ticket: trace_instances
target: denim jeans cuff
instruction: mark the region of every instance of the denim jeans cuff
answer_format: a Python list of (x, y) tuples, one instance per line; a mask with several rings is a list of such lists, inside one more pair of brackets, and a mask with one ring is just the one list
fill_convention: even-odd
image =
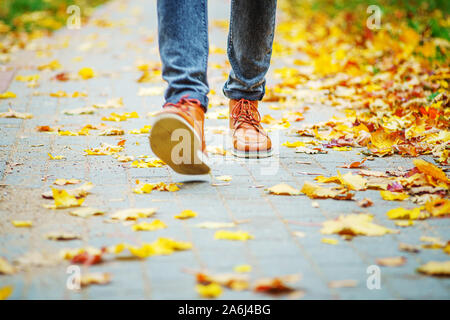
[(173, 103), (177, 103), (182, 97), (187, 95), (188, 97), (186, 98), (191, 99), (195, 99), (199, 100), (201, 105), (203, 108), (205, 112), (207, 112), (207, 108), (208, 106), (209, 100), (207, 96), (196, 92), (183, 92), (174, 95), (166, 99), (166, 102)]
[(230, 99), (236, 100), (245, 99), (253, 101), (260, 100), (262, 100), (264, 96), (265, 92), (265, 89), (261, 92), (249, 92), (233, 90), (228, 90), (228, 89), (224, 87), (223, 92), (226, 97)]

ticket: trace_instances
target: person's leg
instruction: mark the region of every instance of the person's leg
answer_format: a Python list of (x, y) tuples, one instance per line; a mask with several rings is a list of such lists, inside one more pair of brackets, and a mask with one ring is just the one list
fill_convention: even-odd
[(260, 123), (261, 119), (258, 109), (258, 100), (262, 100), (265, 92), (265, 76), (270, 64), (275, 25), (276, 5), (276, 0), (231, 0), (231, 14), (228, 41), (228, 56), (232, 69), (223, 89), (224, 95), (230, 99), (229, 109), (230, 117), (230, 126), (233, 144), (232, 152), (235, 156), (249, 158), (257, 158), (272, 156), (272, 145), (269, 137)]
[(230, 25), (228, 39), (228, 56), (232, 69), (228, 79), (223, 88), (224, 95), (230, 99), (238, 100), (243, 99), (255, 101), (263, 98), (265, 91), (265, 76), (270, 64), (275, 25), (276, 7), (276, 0), (231, 0), (231, 10)]
[(208, 104), (207, 94), (209, 90), (207, 82), (208, 38), (207, 0), (157, 0), (158, 18), (159, 48), (162, 62), (162, 76), (169, 83), (165, 95), (166, 102), (162, 111), (154, 115), (149, 137), (150, 146), (155, 155), (177, 172), (183, 174), (206, 174), (211, 171), (207, 161), (204, 134), (204, 122), (205, 114)]
[(206, 110), (208, 103), (207, 95), (209, 91), (207, 80), (207, 65), (209, 49), (208, 40), (208, 31), (207, 0), (157, 0), (158, 24), (158, 34), (159, 48), (162, 65), (162, 76), (168, 83), (168, 88), (165, 93), (165, 98), (168, 103), (177, 103), (183, 96), (188, 95), (188, 99), (197, 99)]

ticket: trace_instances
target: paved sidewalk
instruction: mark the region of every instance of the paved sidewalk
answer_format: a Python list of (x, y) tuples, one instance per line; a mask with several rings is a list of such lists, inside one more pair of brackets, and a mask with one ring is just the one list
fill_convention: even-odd
[[(160, 80), (150, 84), (135, 81), (143, 74), (135, 66), (140, 63), (158, 62), (156, 27), (156, 1), (130, 0), (111, 2), (99, 8), (91, 22), (78, 30), (63, 30), (39, 43), (51, 46), (52, 57), (37, 57), (36, 53), (18, 52), (16, 59), (24, 66), (17, 73), (24, 75), (37, 73), (31, 68), (56, 59), (64, 66), (64, 70), (76, 74), (81, 67), (91, 67), (99, 75), (89, 80), (60, 82), (49, 80), (56, 72), (41, 73), (40, 88), (28, 88), (24, 82), (13, 81), (8, 90), (17, 93), (17, 99), (0, 100), (0, 112), (6, 111), (10, 105), (16, 111), (33, 113), (33, 119), (0, 119), (0, 192), (0, 255), (12, 261), (24, 256), (33, 259), (31, 253), (51, 255), (64, 248), (95, 247), (111, 246), (123, 242), (133, 243), (152, 242), (161, 236), (191, 242), (194, 248), (165, 256), (156, 256), (141, 260), (113, 260), (83, 268), (92, 272), (110, 272), (112, 282), (103, 286), (93, 285), (79, 291), (66, 289), (68, 263), (31, 267), (12, 275), (0, 275), (0, 286), (13, 285), (12, 299), (198, 299), (195, 276), (185, 270), (207, 270), (213, 273), (230, 273), (236, 265), (247, 264), (252, 266), (251, 280), (301, 273), (302, 279), (291, 286), (303, 291), (303, 299), (443, 299), (450, 299), (450, 280), (421, 275), (414, 269), (431, 260), (449, 260), (442, 250), (422, 250), (416, 254), (398, 251), (398, 243), (403, 242), (420, 245), (420, 236), (430, 236), (448, 240), (450, 221), (446, 219), (432, 219), (416, 222), (415, 227), (399, 228), (385, 214), (387, 210), (397, 207), (399, 203), (383, 201), (378, 191), (369, 190), (355, 196), (357, 200), (370, 196), (375, 205), (364, 210), (353, 201), (318, 200), (319, 207), (312, 206), (313, 201), (304, 195), (290, 197), (269, 195), (264, 189), (283, 182), (300, 189), (305, 181), (313, 181), (314, 176), (305, 173), (334, 176), (338, 166), (362, 159), (357, 149), (348, 152), (330, 151), (326, 154), (306, 155), (280, 145), (286, 141), (298, 141), (298, 137), (288, 136), (291, 130), (280, 130), (271, 132), (277, 154), (274, 158), (259, 160), (243, 160), (211, 154), (212, 175), (195, 177), (177, 175), (166, 166), (158, 168), (132, 168), (130, 162), (121, 163), (111, 156), (84, 156), (82, 150), (99, 146), (102, 141), (114, 145), (121, 139), (126, 139), (126, 155), (151, 155), (147, 134), (135, 135), (126, 132), (151, 123), (147, 113), (158, 111), (163, 101), (162, 95), (138, 96), (139, 87), (159, 87), (166, 85)], [(41, 206), (49, 201), (40, 197), (57, 178), (74, 178), (92, 182), (95, 186), (83, 205), (104, 208), (107, 214), (86, 219), (69, 215), (70, 209), (50, 210)], [(340, 240), (336, 246), (321, 242), (321, 223), (345, 213), (372, 212), (377, 223), (401, 232), (380, 237), (356, 237), (351, 241)], [(157, 207), (156, 217), (165, 222), (169, 228), (155, 231), (134, 232), (128, 224), (103, 222), (109, 214), (120, 208)], [(101, 122), (116, 125), (126, 131), (125, 136), (97, 136), (97, 130), (86, 136), (61, 136), (36, 131), (36, 126), (49, 125), (75, 131), (88, 124), (97, 125)], [(248, 220), (236, 227), (252, 234), (255, 238), (246, 242), (214, 240), (215, 230), (197, 228), (196, 224), (208, 221), (229, 222)], [(226, 48), (226, 33), (220, 22), (229, 16), (229, 3), (224, 1), (210, 1), (210, 44), (218, 48)], [(407, 262), (401, 267), (381, 267), (381, 289), (367, 289), (368, 269), (379, 257), (406, 256)], [(224, 78), (222, 66), (227, 70), (225, 53), (210, 54), (210, 83), (217, 99), (221, 100), (221, 88)], [(136, 179), (145, 182), (183, 182), (178, 192), (155, 192), (141, 195), (132, 192)], [(89, 106), (119, 97), (123, 97), (124, 109), (98, 109), (94, 115), (64, 115), (63, 110)], [(336, 112), (334, 108), (304, 101), (311, 108), (304, 113), (305, 120), (291, 125), (296, 126), (327, 120)], [(384, 171), (389, 168), (411, 168), (411, 159), (393, 156), (368, 162), (369, 169)], [(227, 119), (207, 119), (207, 145), (228, 147), (223, 135), (215, 134), (219, 127), (226, 127)], [(246, 291), (224, 290), (221, 299), (296, 298), (292, 296), (272, 296)], [(80, 234), (83, 240), (63, 241), (49, 241), (43, 235), (55, 229)], [(100, 120), (112, 112), (127, 112), (138, 111), (140, 118), (114, 123)], [(54, 98), (47, 94), (58, 90), (87, 92), (87, 98)], [(349, 288), (329, 288), (330, 281), (356, 279), (356, 286)], [(281, 118), (282, 111), (269, 109), (273, 103), (261, 103), (261, 114)], [(177, 220), (172, 217), (184, 209), (194, 210), (199, 216), (186, 220)], [(269, 87), (276, 82), (273, 70), (283, 66), (283, 59), (274, 58), (268, 80)], [(33, 220), (33, 228), (14, 228), (10, 220)], [(228, 185), (213, 178), (222, 175), (233, 176)], [(65, 156), (66, 160), (49, 160), (48, 154)], [(224, 106), (215, 106), (210, 109), (210, 117)], [(113, 22), (114, 26), (102, 27), (100, 20)], [(343, 173), (349, 169), (338, 169)]]

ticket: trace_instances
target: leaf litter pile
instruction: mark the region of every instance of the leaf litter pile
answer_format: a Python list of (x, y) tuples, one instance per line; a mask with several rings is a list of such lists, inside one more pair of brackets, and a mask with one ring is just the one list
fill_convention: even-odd
[[(287, 148), (301, 159), (298, 163), (310, 164), (316, 156), (336, 152), (357, 151), (359, 158), (340, 166), (332, 176), (316, 174), (299, 189), (283, 182), (263, 189), (272, 196), (309, 197), (314, 208), (320, 207), (320, 200), (353, 201), (361, 213), (344, 213), (335, 219), (323, 221), (320, 232), (328, 236), (337, 235), (348, 241), (360, 236), (375, 237), (402, 232), (403, 227), (413, 227), (425, 219), (448, 219), (450, 212), (448, 166), (450, 131), (450, 99), (448, 85), (450, 74), (447, 56), (449, 41), (425, 33), (419, 33), (400, 20), (391, 22), (387, 28), (354, 32), (343, 27), (343, 16), (332, 17), (316, 11), (305, 10), (300, 17), (282, 13), (273, 50), (273, 60), (281, 62), (283, 66), (274, 68), (275, 84), (268, 87), (264, 101), (270, 104), (268, 109), (282, 112), (281, 119), (267, 113), (261, 118), (269, 132), (280, 130), (287, 133), (291, 139), (280, 143), (280, 148)], [(66, 128), (62, 125), (43, 123), (34, 129), (38, 135), (53, 135), (56, 140), (66, 136), (74, 137), (97, 136), (96, 143), (83, 149), (81, 154), (86, 157), (110, 157), (124, 166), (139, 169), (166, 170), (165, 163), (154, 157), (127, 153), (127, 141), (132, 135), (147, 135), (152, 127), (144, 124), (127, 131), (120, 125), (154, 115), (130, 110), (121, 97), (110, 97), (79, 108), (63, 109), (60, 117), (83, 117), (87, 122), (79, 128)], [(156, 208), (127, 208), (114, 212), (84, 205), (95, 185), (70, 177), (57, 177), (50, 188), (41, 195), (46, 201), (41, 205), (50, 211), (60, 211), (79, 219), (104, 219), (104, 223), (120, 223), (133, 232), (159, 232), (170, 227), (169, 219), (161, 219)], [(48, 59), (52, 52), (64, 47), (64, 43), (36, 50), (36, 44), (32, 39), (25, 41), (8, 30), (1, 54), (2, 62), (8, 62), (16, 45), (46, 60), (35, 67), (33, 74), (17, 74), (14, 81), (26, 83), (35, 96), (43, 95), (63, 101), (70, 99), (84, 99), (89, 95), (82, 90), (69, 92), (59, 90), (39, 92), (41, 81), (82, 83), (112, 76), (87, 65), (69, 73), (58, 59)], [(88, 266), (116, 261), (124, 263), (131, 259), (145, 259), (192, 250), (193, 243), (159, 236), (154, 242), (122, 242), (101, 247), (86, 246), (62, 249), (49, 259)], [(235, 266), (235, 272), (228, 274), (211, 274), (205, 271), (187, 271), (196, 277), (196, 290), (201, 297), (218, 298), (224, 290), (248, 290), (268, 294), (304, 294), (292, 284), (301, 278), (297, 275), (282, 275), (273, 278), (250, 281), (251, 265)], [(140, 86), (137, 96), (161, 96), (164, 90), (161, 81), (161, 67), (159, 61), (136, 61), (134, 68), (141, 74), (135, 80)], [(251, 241), (255, 237), (239, 225), (252, 221), (229, 222), (205, 221), (196, 225), (200, 229), (218, 229), (211, 240)], [(182, 183), (158, 181), (142, 182), (137, 180), (131, 192), (143, 197), (150, 197), (153, 192), (177, 192), (184, 187)], [(385, 211), (386, 218), (393, 220), (393, 228), (380, 225), (370, 209), (377, 202), (360, 193), (375, 189), (382, 201), (393, 201), (398, 207)], [(422, 245), (400, 243), (399, 250), (411, 254), (427, 249), (439, 249), (444, 257), (450, 253), (450, 241), (423, 236)], [(340, 115), (323, 122), (302, 125), (306, 112), (314, 112), (313, 104), (331, 105)], [(0, 95), (0, 99), (11, 102), (0, 114), (2, 118), (32, 119), (38, 115), (15, 110), (14, 100), (24, 93), (8, 91)], [(370, 168), (374, 158), (405, 157), (411, 165), (407, 168), (377, 171)], [(450, 276), (450, 266), (448, 261), (431, 261), (416, 267), (419, 274), (435, 276)], [(211, 90), (209, 118), (227, 121), (226, 102), (220, 94)], [(0, 275), (20, 273), (30, 257), (23, 257), (12, 262), (0, 256)], [(97, 284), (106, 285), (114, 280), (110, 273), (86, 273), (81, 280), (82, 287)], [(68, 242), (82, 238), (77, 233), (63, 231), (52, 231), (43, 235), (47, 240)], [(172, 212), (171, 222), (183, 223), (202, 218), (201, 214), (186, 208), (180, 212)], [(95, 36), (80, 45), (80, 62), (99, 44)], [(400, 266), (406, 263), (406, 257), (380, 257), (376, 263), (385, 266)], [(17, 219), (10, 222), (16, 229), (33, 230), (34, 221)], [(101, 18), (92, 21), (94, 25), (104, 28), (122, 28), (120, 24)], [(330, 282), (330, 287), (356, 287), (354, 279)], [(225, 156), (230, 152), (218, 146), (207, 146), (211, 154)], [(232, 182), (232, 176), (220, 176), (215, 178), (227, 183), (214, 183), (212, 187), (229, 186)], [(67, 155), (48, 153), (49, 161), (68, 161)], [(211, 45), (211, 54), (226, 56), (223, 49)], [(13, 287), (0, 288), (0, 297), (9, 297)], [(338, 238), (321, 238), (324, 244), (339, 245)], [(46, 265), (44, 255), (33, 257), (34, 264)], [(220, 127), (206, 128), (214, 134), (225, 134), (226, 130)], [(215, 25), (226, 30), (228, 24), (216, 20)], [(226, 75), (225, 66), (212, 64), (210, 68), (220, 69)], [(146, 38), (145, 43), (152, 43), (154, 39)], [(108, 135), (117, 140), (104, 140)]]

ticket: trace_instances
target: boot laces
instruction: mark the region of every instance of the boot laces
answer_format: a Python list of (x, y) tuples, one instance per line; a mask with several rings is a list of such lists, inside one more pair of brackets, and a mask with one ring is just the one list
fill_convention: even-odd
[(238, 123), (237, 128), (244, 124), (248, 124), (254, 127), (256, 130), (261, 131), (261, 124), (260, 126), (261, 117), (258, 111), (256, 106), (249, 100), (241, 99), (235, 105), (232, 109), (231, 115), (234, 121)]

